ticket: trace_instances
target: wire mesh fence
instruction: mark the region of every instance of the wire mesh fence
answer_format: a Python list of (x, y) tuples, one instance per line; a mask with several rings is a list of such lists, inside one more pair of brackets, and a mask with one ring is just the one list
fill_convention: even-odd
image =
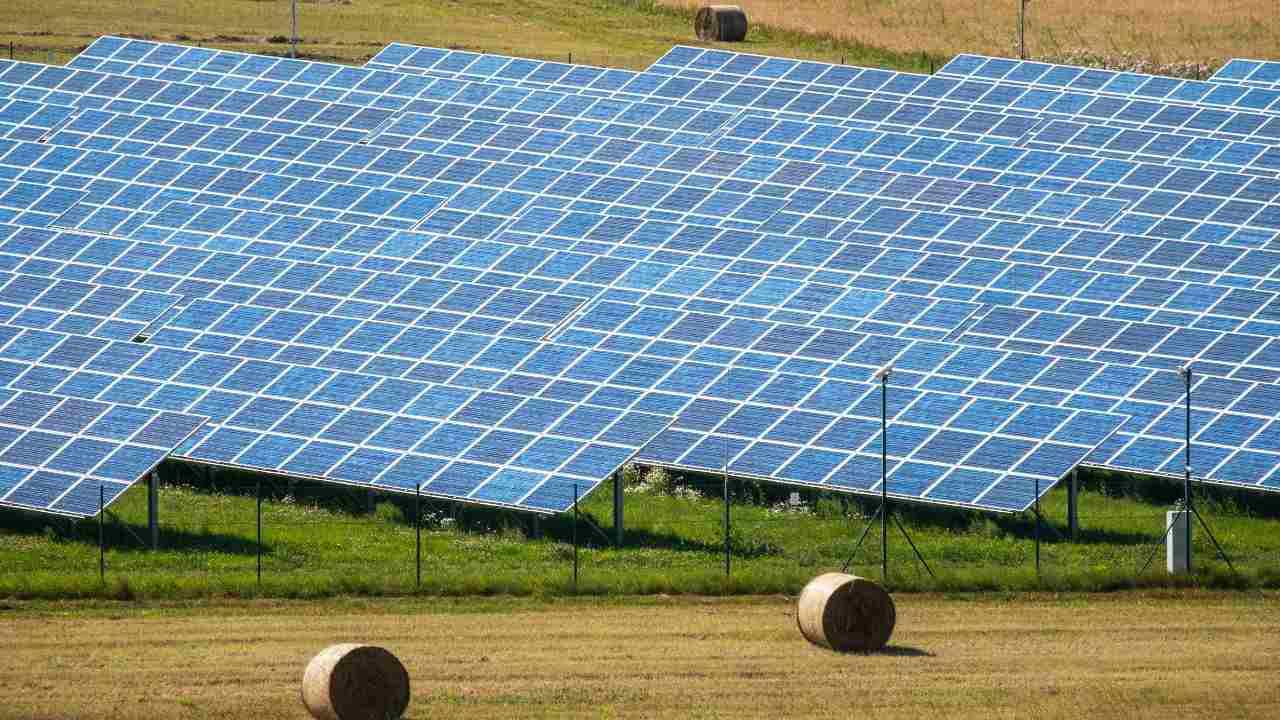
[[(1073, 539), (1066, 519), (1066, 489), (1058, 488), (1042, 498), (1040, 522), (1032, 512), (997, 515), (890, 502), (890, 521), (881, 527), (877, 500), (730, 480), (727, 526), (722, 478), (667, 473), (659, 483), (631, 476), (624, 495), (624, 539), (616, 545), (609, 484), (582, 500), (576, 522), (572, 513), (545, 517), (336, 486), (258, 478), (234, 472), (200, 478), (169, 474), (158, 495), (159, 547), (152, 550), (145, 486), (135, 487), (101, 519), (102, 545), (98, 541), (99, 519), (75, 522), (6, 513), (0, 536), (0, 594), (46, 596), (107, 593), (321, 595), (344, 593), (503, 593), (794, 592), (817, 573), (841, 569), (877, 579), (886, 571), (890, 585), (899, 589), (1079, 588), (1090, 589), (1185, 582), (1166, 573), (1165, 534), (1172, 484), (1156, 484), (1142, 492), (1092, 477), (1080, 495), (1079, 526)], [(1194, 527), (1193, 547), (1199, 582), (1239, 586), (1270, 585), (1280, 567), (1280, 543), (1274, 508), (1202, 491), (1198, 509), (1233, 564), (1228, 568), (1202, 526)]]

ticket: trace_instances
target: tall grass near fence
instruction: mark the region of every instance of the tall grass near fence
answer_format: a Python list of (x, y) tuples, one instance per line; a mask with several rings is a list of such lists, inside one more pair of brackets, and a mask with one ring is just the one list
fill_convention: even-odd
[[(257, 581), (256, 480), (246, 475), (219, 473), (214, 479), (164, 487), (160, 493), (161, 550), (147, 550), (145, 487), (132, 489), (112, 507), (105, 524), (106, 580), (100, 579), (96, 521), (69, 522), (10, 512), (0, 513), (0, 596), (13, 598), (270, 596), (275, 597), (428, 594), (436, 595), (695, 594), (795, 593), (812, 575), (844, 566), (875, 502), (807, 492), (795, 496), (776, 486), (731, 482), (731, 574), (723, 573), (724, 531), (720, 480), (657, 472), (628, 474), (624, 546), (612, 545), (611, 491), (607, 485), (584, 500), (578, 528), (580, 575), (576, 589), (572, 581), (572, 514), (544, 519), (535, 527), (527, 516), (443, 503), (423, 503), (422, 586), (417, 585), (413, 499), (307, 483), (263, 483), (262, 582)], [(1230, 493), (1204, 492), (1199, 506), (1234, 561), (1238, 574), (1213, 557), (1213, 548), (1202, 532), (1196, 532), (1197, 577), (1175, 579), (1165, 574), (1160, 535), (1175, 488), (1168, 482), (1138, 483), (1101, 473), (1089, 476), (1080, 506), (1081, 532), (1075, 543), (1066, 538), (1064, 490), (1054, 490), (1043, 503), (1039, 575), (1035, 568), (1035, 522), (1030, 514), (1000, 516), (897, 504), (904, 525), (937, 576), (928, 575), (896, 529), (889, 534), (890, 584), (897, 590), (1101, 590), (1157, 586), (1280, 587), (1280, 512), (1272, 503)], [(877, 578), (880, 571), (879, 533), (871, 532), (851, 564), (852, 571)], [(1156, 556), (1146, 574), (1138, 572), (1144, 560)]]

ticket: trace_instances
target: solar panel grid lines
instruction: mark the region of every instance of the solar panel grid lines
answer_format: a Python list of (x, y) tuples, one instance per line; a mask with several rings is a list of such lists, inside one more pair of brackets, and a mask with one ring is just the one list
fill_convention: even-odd
[[(1253, 209), (1249, 210), (1249, 214), (1253, 214), (1258, 208), (1261, 208), (1261, 205), (1256, 204), (1252, 204), (1252, 208)], [(1178, 233), (1184, 234), (1188, 232), (1188, 228), (1186, 227), (1182, 227), (1178, 229)], [(1222, 228), (1227, 228), (1230, 226), (1228, 225), (1213, 225), (1213, 227)], [(1187, 225), (1188, 223), (1183, 220), (1178, 220), (1178, 223), (1181, 223), (1181, 225)], [(1237, 201), (1233, 201), (1235, 205), (1242, 205), (1242, 202)], [(1165, 229), (1166, 234), (1173, 231), (1171, 231), (1172, 225), (1171, 225), (1170, 229)], [(1170, 195), (1170, 192), (1166, 190), (1165, 192), (1164, 190), (1164, 195)], [(1170, 208), (1166, 208), (1165, 210), (1170, 210), (1172, 209), (1172, 205), (1170, 205)], [(1234, 213), (1238, 214), (1238, 210), (1234, 210), (1233, 209)], [(1269, 225), (1274, 223), (1269, 222), (1265, 223), (1265, 224)], [(1153, 223), (1149, 222), (1147, 223), (1148, 227)], [(1017, 184), (1019, 183), (1015, 181), (1015, 182), (1011, 184)], [(1169, 224), (1169, 222), (1166, 222), (1165, 225)], [(1259, 214), (1265, 214), (1265, 210), (1264, 212)], [(1179, 211), (1182, 208), (1178, 208)], [(1164, 227), (1160, 228), (1164, 230)], [(1184, 202), (1184, 205), (1188, 205), (1186, 204)], [(1243, 205), (1247, 205), (1249, 204), (1245, 204)]]
[[(877, 368), (890, 361), (905, 369), (895, 373), (910, 398), (915, 388), (963, 393), (997, 404), (1011, 399), (1060, 406), (1139, 413), (1126, 424), (1130, 432), (1117, 433), (1103, 458), (1119, 457), (1125, 467), (1140, 470), (1163, 469), (1178, 463), (1180, 415), (1161, 402), (1178, 388), (1176, 371), (1110, 368), (1104, 364), (1065, 359), (1049, 360), (1014, 352), (999, 352), (921, 341), (884, 348), (885, 338), (866, 337), (849, 352), (849, 360), (823, 372), (822, 376), (866, 383), (864, 390), (871, 392), (871, 379)], [(1280, 475), (1268, 478), (1270, 470), (1280, 466), (1279, 424), (1274, 424), (1274, 412), (1280, 408), (1280, 395), (1262, 384), (1214, 380), (1196, 388), (1215, 395), (1214, 407), (1233, 409), (1220, 415), (1211, 410), (1197, 410), (1197, 422), (1214, 428), (1197, 442), (1210, 444), (1208, 454), (1214, 458), (1205, 475), (1220, 466), (1230, 471), (1236, 484), (1280, 483)], [(1232, 425), (1270, 428), (1259, 434), (1259, 446), (1236, 452), (1249, 437), (1216, 437)], [(563, 341), (593, 345), (628, 333), (615, 328), (597, 338), (572, 334)], [(823, 345), (816, 340), (795, 353), (813, 367), (823, 353), (813, 354), (811, 347)], [(673, 458), (659, 454), (651, 447), (641, 454), (642, 461), (672, 463)], [(726, 348), (722, 341), (708, 339), (701, 343)], [(792, 363), (779, 360), (772, 364), (785, 368)], [(667, 434), (677, 433), (681, 420)], [(668, 342), (666, 334), (653, 343)], [(714, 461), (702, 469), (717, 469)], [(662, 447), (661, 437), (653, 444)]]
[[(1035, 303), (1042, 309), (1053, 309), (1062, 303), (1051, 299), (1052, 294), (1076, 303), (1063, 308), (1082, 316), (1115, 315), (1117, 329), (1123, 320), (1152, 320), (1182, 327), (1201, 327), (1207, 336), (1215, 331), (1238, 331), (1271, 336), (1278, 306), (1274, 293), (1238, 289), (1216, 291), (1183, 283), (1125, 280), (1086, 271), (1061, 271), (1051, 278), (1048, 272), (1009, 263), (969, 261), (970, 270), (986, 265), (984, 274), (967, 281), (959, 275), (962, 266), (958, 259), (904, 250), (884, 251), (880, 258), (864, 254), (867, 265), (852, 280), (868, 289), (876, 286), (857, 281), (878, 275), (889, 280), (906, 277), (918, 265), (928, 267), (932, 263), (936, 289), (944, 289), (954, 299), (966, 285), (976, 292), (987, 290), (975, 300), (1010, 305)], [(810, 299), (807, 311), (821, 313), (824, 320), (843, 315), (852, 319), (867, 316), (880, 320), (875, 311), (880, 300), (866, 304), (876, 293), (840, 290), (834, 296), (831, 289), (825, 293), (825, 302), (817, 305)], [(807, 282), (775, 282), (767, 297), (775, 298), (772, 303), (725, 306), (724, 312), (757, 316), (773, 307), (785, 306), (788, 299), (808, 293)], [(738, 297), (723, 294), (730, 288), (719, 289), (716, 299), (733, 301), (769, 285), (764, 279), (721, 270), (719, 276), (736, 284)], [(976, 306), (953, 302), (954, 309), (936, 308), (949, 317), (964, 319)], [(646, 279), (657, 282), (676, 267), (650, 262)], [(704, 271), (703, 287), (709, 287), (718, 282), (711, 270)], [(698, 296), (697, 286), (685, 284), (680, 293)], [(682, 305), (674, 295), (658, 304), (670, 307)], [(1050, 296), (1019, 295), (1018, 290), (1048, 292)], [(841, 311), (842, 304), (857, 302), (858, 311)], [(614, 287), (621, 274), (617, 273), (604, 287)], [(1131, 297), (1135, 304), (1130, 307), (1123, 300)], [(955, 276), (938, 275), (950, 269)], [(935, 325), (949, 331), (954, 325)], [(845, 253), (859, 246), (845, 245)], [(928, 289), (923, 280), (918, 292)], [(821, 286), (814, 286), (813, 291), (821, 292)], [(604, 217), (595, 222), (608, 223)]]
[[(161, 334), (157, 334), (157, 336), (154, 341), (163, 345), (165, 339), (162, 332)], [(181, 325), (180, 321), (174, 325)]]
[[(204, 421), (203, 417), (7, 388), (0, 395), (0, 505), (75, 517), (90, 517), (99, 513), (99, 487), (107, 504), (120, 495), (132, 482), (150, 472), (170, 451), (197, 430)], [(14, 330), (9, 326), (0, 326), (6, 336)]]
[[(1233, 315), (1235, 319), (1223, 316), (1205, 328), (1227, 329), (1243, 327), (1247, 331), (1269, 335), (1273, 328), (1266, 324), (1266, 319), (1274, 315), (1274, 296), (1264, 293), (1255, 293), (1251, 295), (1239, 291), (1225, 293), (1218, 305), (1227, 309), (1229, 315)], [(1166, 312), (1163, 317), (1157, 318), (1178, 325), (1189, 326), (1197, 322), (1195, 312)], [(1179, 285), (1161, 285), (1157, 283), (1150, 288), (1143, 288), (1142, 292), (1150, 293), (1173, 292), (1179, 289)], [(1261, 324), (1255, 323), (1243, 326), (1238, 325), (1241, 317), (1247, 319), (1255, 315), (1262, 320)], [(1201, 301), (1198, 307), (1201, 312), (1208, 310), (1210, 306)], [(1181, 310), (1193, 310), (1193, 306), (1186, 305), (1187, 300), (1183, 299)], [(1158, 309), (1166, 298), (1162, 296), (1155, 305)], [(1118, 297), (1113, 280), (1111, 293)], [(1143, 294), (1136, 289), (1132, 292), (1135, 296)], [(1135, 283), (1122, 283), (1122, 285), (1130, 287)], [(1205, 321), (1205, 317), (1201, 316), (1199, 321)], [(1097, 309), (1091, 314), (1098, 315)], [(1097, 296), (1100, 300), (1106, 296)], [(1146, 304), (1153, 304), (1149, 299)], [(909, 253), (903, 257), (911, 257)], [(1131, 311), (1129, 317), (1134, 318)], [(1117, 323), (1114, 327), (1122, 327)], [(950, 329), (944, 325), (942, 329)], [(1212, 333), (1206, 331), (1205, 336)], [(1194, 293), (1186, 298), (1192, 298)], [(984, 301), (992, 298), (983, 298)]]
[[(847, 148), (840, 154), (858, 158), (856, 165), (863, 168), (968, 180), (1048, 192), (1067, 192), (1096, 198), (1092, 202), (1110, 202), (1119, 207), (1107, 208), (1117, 214), (1129, 200), (1138, 213), (1164, 219), (1189, 221), (1181, 234), (1193, 232), (1191, 221), (1205, 219), (1216, 212), (1224, 220), (1233, 215), (1237, 222), (1217, 226), (1224, 229), (1233, 224), (1244, 227), (1254, 215), (1262, 212), (1260, 230), (1274, 236), (1273, 222), (1263, 212), (1272, 196), (1258, 195), (1265, 183), (1236, 172), (1198, 172), (1145, 163), (1131, 163), (1098, 159), (1091, 162), (1074, 154), (987, 146), (951, 141), (938, 141), (901, 134), (846, 130), (830, 125), (751, 118), (729, 128), (711, 147), (735, 153), (785, 155), (792, 149), (818, 150), (836, 144)], [(1115, 214), (1108, 213), (1087, 222), (1098, 225), (1109, 225)], [(812, 162), (833, 164), (826, 153)], [(822, 139), (810, 143), (807, 138), (816, 135)], [(884, 158), (880, 163), (871, 162), (872, 158)], [(854, 136), (856, 144), (845, 139)]]
[[(357, 316), (363, 316), (368, 314), (366, 313), (362, 314), (356, 314), (357, 318), (359, 317)], [(368, 277), (372, 277), (371, 273)], [(310, 286), (313, 287), (315, 286)], [(269, 306), (271, 306), (270, 304)]]
[(1215, 72), (1208, 80), (1212, 82), (1227, 84), (1237, 84), (1275, 90), (1280, 89), (1280, 62), (1236, 58), (1230, 60)]
[[(618, 411), (581, 401), (539, 401), (535, 418), (523, 417), (515, 429), (498, 428), (499, 422), (526, 398), (498, 389), (479, 390), (223, 355), (116, 342), (96, 347), (93, 353), (69, 354), (67, 346), (80, 342), (76, 337), (46, 332), (41, 350), (53, 343), (47, 354), (32, 361), (17, 359), (36, 341), (27, 332), (12, 340), (3, 352), (5, 384), (11, 387), (41, 367), (60, 369), (65, 377), (56, 388), (86, 400), (129, 399), (132, 403), (160, 409), (186, 408), (209, 417), (209, 423), (174, 451), (173, 457), (281, 471), (355, 484), (374, 483), (404, 492), (420, 481), (429, 496), (469, 497), (446, 489), (456, 473), (465, 471), (476, 483), (466, 490), (491, 503), (549, 512), (565, 510), (572, 502), (565, 489), (574, 482), (591, 488), (671, 420), (651, 413)], [(447, 437), (459, 442), (457, 432), (468, 436), (456, 459), (444, 450)], [(493, 462), (500, 453), (521, 454), (521, 458)], [(515, 479), (524, 479), (523, 492), (512, 497)], [(455, 414), (460, 407), (477, 416), (468, 420)], [(494, 407), (503, 412), (490, 420)]]
[[(995, 108), (999, 111), (1004, 112), (1017, 112), (1015, 111), (1011, 111), (1009, 107), (1007, 107), (1009, 101), (1003, 100), (995, 104)], [(915, 98), (916, 101), (919, 101), (923, 98)], [(1129, 123), (1130, 125), (1134, 125), (1134, 123)], [(793, 114), (800, 115), (799, 113), (795, 113)], [(981, 134), (977, 137), (981, 138)], [(1119, 122), (1126, 122), (1124, 121), (1116, 121)], [(237, 60), (233, 62), (240, 62)], [(250, 77), (256, 77), (251, 75)], [(1019, 136), (1020, 134), (1014, 134)], [(721, 100), (723, 103), (724, 99)]]
[(1155, 101), (1244, 109), (1274, 113), (1280, 110), (1280, 93), (1259, 88), (1255, 89), (1226, 86), (1207, 80), (1193, 80), (1115, 70), (1064, 66), (1034, 61), (1024, 61), (970, 54), (959, 54), (937, 72), (942, 75), (1069, 89), (1080, 93), (1129, 97)]
[[(1233, 195), (1266, 180), (1271, 131), (1259, 114), (1126, 99), (1108, 114), (1076, 92), (783, 62), (761, 75), (750, 58), (701, 52), (659, 73), (622, 73), (397, 46), (379, 56), (390, 62), (433, 56), (425, 77), (108, 39), (64, 70), (17, 64), (0, 66), (0, 223), (0, 271), (182, 295), (147, 327), (146, 360), (106, 378), (18, 359), (0, 369), (28, 391), (77, 393), (187, 412), (235, 388), (188, 382), (196, 362), (234, 368), (244, 391), (178, 453), (340, 482), (402, 478), (393, 462), (433, 460), (433, 492), (470, 501), (497, 498), (547, 512), (566, 506), (564, 477), (599, 482), (630, 456), (684, 468), (719, 469), (727, 443), (740, 475), (863, 492), (878, 482), (877, 447), (842, 430), (856, 420), (876, 425), (870, 359), (897, 362), (893, 487), (904, 498), (1001, 511), (1022, 509), (1080, 462), (1165, 474), (1178, 462), (1172, 364), (1191, 361), (1199, 371), (1195, 419), (1206, 481), (1261, 489), (1280, 486), (1280, 407), (1274, 313), (1280, 259), (1264, 208)], [(471, 414), (482, 392), (498, 417), (534, 401), (577, 403), (597, 420), (591, 435), (545, 468), (531, 466), (525, 440)], [(846, 154), (775, 137), (734, 154), (705, 147), (734, 141), (737, 127), (813, 128), (834, 137), (855, 127), (878, 142)], [(370, 402), (414, 403), (447, 391), (463, 399), (410, 419), (443, 424), (399, 456), (386, 446), (387, 411)], [(609, 445), (600, 434), (619, 413), (650, 413), (673, 423), (655, 439), (620, 428), (627, 442)], [(328, 413), (306, 433), (283, 432), (294, 409)], [(517, 314), (536, 299), (556, 297), (558, 311), (528, 323)], [(330, 382), (354, 383), (346, 406), (315, 395)], [(312, 385), (260, 385), (257, 373), (312, 377)], [(1198, 216), (1157, 197), (1184, 202), (1192, 193), (1214, 197)], [(423, 281), (435, 289), (412, 307), (395, 301)], [(22, 346), (39, 349), (56, 333), (26, 329)], [(810, 178), (842, 173), (839, 198)], [(981, 203), (958, 203), (951, 174)], [(442, 306), (454, 291), (468, 293), (464, 308)], [(299, 464), (303, 448), (315, 446), (316, 468)], [(961, 428), (976, 411), (986, 425)]]
[[(582, 197), (589, 199), (592, 193), (604, 190), (606, 205), (618, 201), (618, 197), (629, 189), (634, 189), (627, 197), (641, 197), (636, 193), (645, 189), (647, 204), (615, 207), (615, 211), (644, 211), (651, 207), (650, 214), (711, 224), (733, 223), (748, 226), (768, 220), (770, 210), (778, 204), (777, 192), (768, 186), (764, 187), (764, 197), (760, 199), (733, 189), (721, 188), (714, 192), (697, 186), (706, 186), (705, 181), (686, 187), (653, 180), (664, 171), (653, 161), (641, 164), (655, 167), (648, 180), (613, 178), (620, 171), (609, 169), (625, 167), (621, 162), (602, 163), (584, 160), (574, 172), (581, 171), (589, 162), (593, 167), (585, 175), (595, 175), (596, 181), (584, 176), (574, 184), (567, 185), (566, 199)], [(340, 189), (332, 183), (292, 179), (277, 181), (274, 193), (280, 196), (291, 184), (298, 188), (305, 188), (309, 182), (315, 189), (306, 189), (307, 203), (296, 210), (307, 213), (308, 207), (331, 217), (344, 210), (353, 210), (380, 224), (405, 227), (424, 213), (428, 213), (441, 202), (414, 195), (400, 203), (403, 193), (355, 188)], [(1038, 206), (1047, 209), (1039, 217), (1046, 222), (1057, 223), (1076, 221), (1088, 224), (1103, 224), (1110, 219), (1102, 205), (1109, 205), (1111, 210), (1121, 208), (1127, 201), (1081, 197), (1075, 198), (1063, 194), (1014, 191), (1015, 195), (1021, 192), (1034, 200), (1027, 212), (1032, 218), (1038, 215)], [(177, 191), (190, 195), (195, 194), (202, 187), (216, 187), (221, 182), (220, 173), (228, 180), (238, 175), (238, 185), (244, 189), (255, 177), (232, 170), (204, 172), (199, 185), (192, 186), (189, 177), (193, 171), (184, 171), (185, 163), (159, 160), (121, 160), (119, 166), (101, 167), (102, 171), (117, 173), (129, 166), (134, 175), (144, 175), (150, 165), (152, 174), (162, 169), (163, 183), (182, 182), (187, 188)], [(530, 179), (535, 183), (530, 188), (538, 187), (554, 196), (561, 185), (575, 177), (566, 171), (541, 171), (536, 179), (533, 171), (513, 166), (493, 188), (501, 193), (492, 199), (491, 205), (507, 208), (517, 208), (533, 199), (528, 192), (514, 192), (513, 188)], [(949, 204), (977, 210), (989, 210), (993, 199), (982, 194), (1001, 196), (1009, 191), (991, 189), (965, 181), (945, 181), (954, 186), (941, 193), (944, 208)], [(15, 146), (6, 156), (7, 162), (40, 162), (42, 153), (47, 159), (55, 156), (28, 146)], [(918, 195), (915, 202), (931, 202), (929, 185), (944, 181), (928, 180), (915, 188)], [(740, 181), (729, 170), (718, 173), (723, 179), (721, 186)], [(781, 178), (791, 171), (792, 166), (778, 162), (774, 174)], [(875, 188), (873, 184), (863, 183), (851, 197), (867, 196), (868, 188)], [(707, 156), (703, 169), (724, 160), (724, 155)], [(456, 200), (465, 190), (465, 186), (457, 186), (444, 196)], [(97, 165), (104, 166), (109, 156), (97, 151), (94, 157)], [(64, 168), (77, 158), (88, 158), (72, 154), (72, 158), (58, 157)], [(373, 206), (379, 206), (386, 215), (384, 223), (379, 221)], [(436, 173), (448, 173), (447, 162), (431, 169)], [(639, 155), (638, 151), (625, 161), (632, 164)], [(858, 182), (858, 178), (846, 178), (851, 187)], [(743, 215), (730, 214), (735, 208), (739, 208)], [(826, 192), (830, 190), (814, 187), (813, 191)], [(484, 150), (484, 146), (477, 146), (475, 152)], [(813, 186), (811, 182), (806, 183), (797, 187)], [(563, 181), (558, 184), (551, 182), (558, 178)], [(523, 172), (526, 179), (516, 179)], [(963, 193), (967, 188), (976, 192)], [(905, 174), (902, 181), (911, 180)], [(437, 181), (433, 186), (444, 187)], [(721, 219), (730, 213), (729, 220)], [(516, 185), (507, 187), (515, 179)], [(111, 216), (118, 222), (118, 214)], [(367, 215), (372, 210), (376, 215)]]
[(180, 296), (17, 273), (0, 272), (0, 322), (15, 326), (53, 329), (63, 332), (113, 339), (132, 340), (180, 300)]

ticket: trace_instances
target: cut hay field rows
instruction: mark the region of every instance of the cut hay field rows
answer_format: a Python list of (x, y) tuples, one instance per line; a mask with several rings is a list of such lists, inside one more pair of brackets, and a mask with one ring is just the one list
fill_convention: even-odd
[(1280, 697), (1274, 674), (1280, 659), (1280, 595), (1190, 593), (1159, 596), (1132, 594), (1008, 600), (961, 600), (924, 596), (899, 597), (899, 628), (887, 654), (844, 657), (807, 645), (797, 633), (792, 602), (784, 598), (713, 600), (538, 601), (489, 599), (417, 602), (336, 600), (318, 603), (242, 603), (163, 607), (9, 605), (0, 615), (0, 636), (11, 639), (0, 659), (0, 716), (30, 718), (299, 718), (298, 683), (307, 660), (329, 643), (357, 640), (390, 647), (408, 667), (414, 688), (408, 718), (581, 717), (831, 717), (1059, 718), (1274, 717)]
[[(1065, 57), (1082, 48), (1103, 55), (1122, 56), (1125, 52), (1161, 62), (1193, 60), (1215, 66), (1228, 57), (1280, 58), (1280, 24), (1274, 0), (1081, 0), (1070, 2), (1045, 2), (1034, 0), (1027, 3), (1026, 42), (1030, 57)], [(926, 52), (943, 55), (965, 52), (1016, 56), (1018, 0), (760, 0), (734, 0), (747, 11), (752, 22), (881, 47), (895, 52)], [(657, 0), (676, 9), (701, 5), (700, 0)]]

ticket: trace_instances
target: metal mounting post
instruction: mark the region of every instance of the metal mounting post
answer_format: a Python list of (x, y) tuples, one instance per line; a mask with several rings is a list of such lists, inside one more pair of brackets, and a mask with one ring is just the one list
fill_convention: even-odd
[(1034, 478), (1035, 487), (1034, 510), (1034, 517), (1035, 566), (1036, 572), (1037, 582), (1039, 582), (1041, 577), (1041, 526), (1039, 478), (1038, 476)]
[(1067, 520), (1070, 539), (1073, 541), (1077, 540), (1079, 527), (1078, 522), (1078, 494), (1079, 490), (1078, 479), (1078, 469), (1073, 469), (1070, 476), (1068, 484), (1068, 493)]
[(579, 516), (578, 495), (578, 486), (575, 482), (573, 486), (574, 498), (573, 508), (574, 514), (574, 520), (572, 528), (573, 552), (573, 593), (576, 595), (578, 591), (579, 571), (579, 554), (578, 531)]
[(100, 483), (99, 490), (99, 496), (100, 502), (98, 520), (98, 539), (100, 554), (99, 562), (100, 582), (105, 585), (105, 494), (103, 486)]
[(147, 479), (148, 503), (148, 523), (151, 548), (153, 551), (159, 549), (160, 542), (158, 496), (159, 484), (159, 472), (158, 467), (149, 473)]
[(623, 471), (620, 467), (613, 475), (613, 539), (615, 546), (622, 547), (624, 540), (624, 478)]
[[(1190, 365), (1179, 368), (1185, 383), (1185, 457), (1184, 480), (1184, 504), (1185, 512), (1189, 515), (1195, 511), (1192, 504), (1191, 479), (1192, 470), (1191, 461), (1191, 395), (1192, 373)], [(1188, 575), (1193, 574), (1192, 557), (1192, 544), (1191, 517), (1188, 516), (1184, 524), (1185, 558), (1186, 571)]]
[(421, 584), (422, 567), (421, 558), (421, 549), (422, 545), (421, 538), (420, 488), (420, 483), (415, 486), (415, 498), (414, 513), (416, 544), (416, 588), (421, 589)]
[(887, 584), (888, 580), (887, 567), (888, 547), (887, 543), (889, 510), (887, 488), (887, 383), (892, 370), (892, 366), (886, 366), (877, 373), (877, 377), (881, 380), (882, 442), (881, 510), (880, 515), (881, 524), (882, 576), (882, 583)]
[(259, 478), (256, 483), (256, 544), (257, 566), (257, 584), (261, 586), (262, 566), (262, 504), (261, 481)]
[(730, 577), (731, 571), (731, 517), (729, 487), (729, 477), (727, 469), (728, 445), (726, 437), (725, 444), (725, 461), (722, 482), (724, 509), (724, 562), (725, 578)]

